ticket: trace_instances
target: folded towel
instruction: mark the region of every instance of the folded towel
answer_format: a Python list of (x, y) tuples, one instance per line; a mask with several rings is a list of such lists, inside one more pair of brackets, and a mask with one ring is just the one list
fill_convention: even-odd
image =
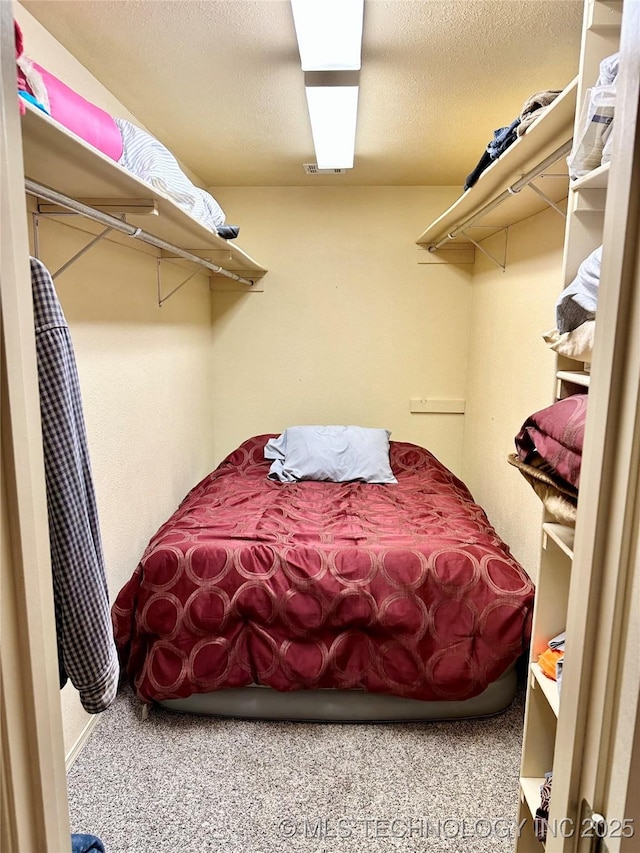
[(549, 678), (556, 681), (556, 664), (558, 660), (562, 658), (564, 653), (559, 651), (548, 648), (543, 653), (538, 656), (538, 662), (544, 674)]
[(587, 320), (570, 331), (562, 333), (556, 328), (543, 334), (543, 338), (552, 350), (575, 360), (584, 362), (591, 363), (595, 330), (595, 320)]
[(602, 254), (603, 247), (599, 246), (580, 263), (578, 270), (574, 279), (561, 293), (556, 303), (556, 323), (558, 331), (562, 334), (572, 331), (586, 322), (595, 318), (597, 309), (601, 274)]
[(602, 60), (599, 67), (599, 76), (596, 85), (597, 87), (609, 85), (613, 84), (616, 80), (619, 72), (619, 65), (620, 53), (616, 52)]
[(517, 135), (521, 136), (525, 133), (527, 129), (558, 96), (562, 90), (546, 90), (536, 93), (528, 98), (523, 105), (520, 116), (520, 122), (516, 130)]
[(550, 466), (539, 457), (532, 459), (530, 463), (523, 463), (515, 453), (509, 455), (507, 461), (518, 469), (527, 482), (531, 485), (547, 510), (557, 521), (570, 527), (575, 527), (578, 491), (554, 474)]
[(549, 641), (548, 645), (550, 649), (559, 650), (564, 650), (565, 641), (566, 637), (566, 632), (561, 632)]

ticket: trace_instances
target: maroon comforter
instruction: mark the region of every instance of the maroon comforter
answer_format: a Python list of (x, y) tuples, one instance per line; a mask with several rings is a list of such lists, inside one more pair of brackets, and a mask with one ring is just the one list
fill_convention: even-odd
[(255, 683), (285, 691), (310, 688), (360, 689), (425, 700), (464, 699), (477, 695), (521, 654), (527, 642), (534, 587), (462, 483), (427, 451), (412, 444), (391, 441), (391, 463), (398, 485), (313, 482), (281, 484), (266, 479), (270, 463), (262, 458), (264, 445), (269, 435), (248, 439), (195, 488), (150, 542), (137, 569), (112, 606), (115, 634), (123, 666), (142, 701), (159, 700)]
[(560, 400), (530, 416), (523, 425), (515, 440), (519, 458), (525, 463), (542, 466), (546, 472), (575, 488), (579, 488), (588, 396), (584, 393), (578, 393)]

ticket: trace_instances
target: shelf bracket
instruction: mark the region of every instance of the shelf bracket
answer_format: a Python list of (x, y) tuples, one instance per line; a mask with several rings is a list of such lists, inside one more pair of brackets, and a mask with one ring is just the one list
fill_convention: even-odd
[[(158, 206), (156, 201), (151, 198), (119, 199), (101, 198), (80, 198), (76, 200), (84, 206), (115, 216), (120, 214), (151, 215), (158, 216)], [(76, 211), (72, 211), (59, 204), (45, 202), (39, 200), (37, 204), (38, 212), (43, 215), (60, 216), (78, 215)]]
[(172, 244), (163, 239), (145, 231), (141, 228), (126, 222), (126, 217), (118, 218), (110, 214), (90, 207), (79, 201), (26, 178), (25, 183), (25, 189), (28, 194), (36, 197), (40, 201), (45, 200), (55, 205), (59, 205), (74, 213), (79, 214), (107, 226), (111, 229), (124, 234), (163, 251), (168, 251), (183, 259), (199, 265), (214, 273), (253, 288), (254, 280), (245, 277), (222, 267), (200, 256)]
[(566, 219), (566, 213), (553, 201), (538, 187), (533, 183), (529, 183), (527, 186), (545, 201), (546, 203), (563, 217), (563, 219)]
[(500, 260), (488, 250), (484, 248), (481, 244), (475, 241), (464, 229), (460, 229), (458, 233), (463, 233), (466, 239), (467, 239), (478, 249), (497, 265), (504, 273), (506, 270), (507, 246), (508, 236), (508, 227), (505, 227), (502, 232), (505, 236), (504, 241), (502, 261)]
[(162, 297), (162, 281), (161, 266), (163, 261), (167, 262), (170, 259), (159, 257), (156, 259), (157, 263), (157, 286), (158, 306), (160, 309), (166, 301), (199, 273), (203, 273), (203, 269), (196, 269), (178, 285), (172, 289), (169, 293)]
[[(114, 229), (107, 227), (91, 240), (60, 267), (55, 271), (50, 274), (53, 281), (75, 263), (81, 257), (101, 241)], [(32, 214), (34, 238), (34, 254), (36, 258), (40, 258), (39, 219), (41, 215), (52, 216), (59, 215), (52, 213), (45, 214), (37, 213)]]

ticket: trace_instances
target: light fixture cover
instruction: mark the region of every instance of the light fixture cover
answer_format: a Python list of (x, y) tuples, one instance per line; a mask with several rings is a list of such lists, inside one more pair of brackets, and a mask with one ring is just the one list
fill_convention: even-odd
[(364, 0), (291, 0), (302, 70), (307, 71), (340, 70), (358, 70), (361, 66), (361, 54)]
[(318, 169), (353, 168), (358, 100), (358, 86), (308, 86), (305, 87)]

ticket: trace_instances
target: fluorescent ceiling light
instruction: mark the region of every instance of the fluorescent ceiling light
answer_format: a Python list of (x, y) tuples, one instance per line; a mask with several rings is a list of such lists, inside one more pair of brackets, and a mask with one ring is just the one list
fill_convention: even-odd
[(305, 87), (318, 169), (353, 168), (358, 98), (358, 86), (308, 86)]
[(338, 70), (358, 70), (361, 66), (361, 53), (364, 0), (291, 0), (302, 70), (307, 71)]

